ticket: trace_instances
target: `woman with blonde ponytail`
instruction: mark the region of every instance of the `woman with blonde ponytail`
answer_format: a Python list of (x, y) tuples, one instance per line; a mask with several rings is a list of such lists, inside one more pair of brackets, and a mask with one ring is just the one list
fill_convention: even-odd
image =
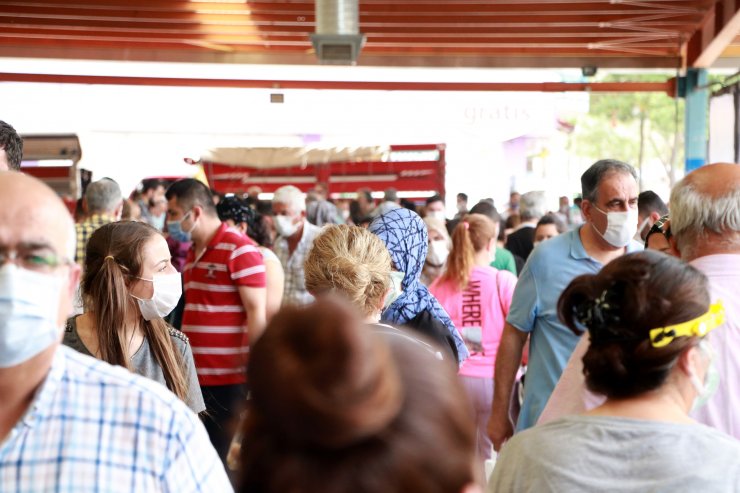
[(197, 378), (191, 349), (187, 337), (167, 324), (162, 318), (170, 313), (180, 298), (182, 287), (180, 276), (172, 265), (168, 246), (163, 236), (154, 228), (144, 223), (126, 221), (104, 225), (92, 234), (87, 244), (84, 270), (80, 288), (84, 305), (84, 313), (67, 321), (63, 343), (82, 353), (125, 368), (163, 384), (197, 413), (204, 411), (205, 407)]
[(516, 277), (508, 271), (499, 271), (490, 266), (496, 247), (498, 226), (486, 216), (479, 214), (468, 214), (461, 219), (452, 234), (452, 248), (447, 260), (446, 270), (429, 288), (450, 316), (466, 343), (471, 355), (461, 366), (459, 373), (473, 405), (477, 432), (477, 450), (481, 461), (491, 457), (491, 443), (487, 435), (486, 428), (491, 408), (495, 358), (516, 282)]

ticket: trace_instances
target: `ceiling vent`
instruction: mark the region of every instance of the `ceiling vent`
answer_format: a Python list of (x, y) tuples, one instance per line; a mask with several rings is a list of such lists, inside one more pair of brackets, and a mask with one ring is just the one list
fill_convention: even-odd
[(355, 64), (365, 40), (365, 36), (359, 33), (359, 13), (358, 0), (315, 0), (316, 32), (311, 37), (314, 49), (320, 62), (326, 64), (344, 65)]

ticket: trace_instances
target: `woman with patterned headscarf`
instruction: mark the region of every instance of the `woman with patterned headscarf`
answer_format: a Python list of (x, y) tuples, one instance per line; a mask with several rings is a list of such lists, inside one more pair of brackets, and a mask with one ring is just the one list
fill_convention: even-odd
[(404, 276), (400, 284), (400, 295), (381, 313), (381, 321), (393, 324), (404, 325), (418, 330), (437, 340), (443, 338), (450, 346), (460, 363), (468, 357), (469, 353), (460, 335), (446, 311), (419, 280), (427, 254), (428, 246), (428, 233), (423, 220), (414, 212), (404, 208), (398, 208), (376, 217), (369, 226), (369, 230), (375, 234), (384, 242), (390, 253), (394, 269)]

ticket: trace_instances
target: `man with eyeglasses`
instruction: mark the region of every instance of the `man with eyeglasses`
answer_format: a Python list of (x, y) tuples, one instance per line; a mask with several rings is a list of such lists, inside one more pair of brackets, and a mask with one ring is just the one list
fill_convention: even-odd
[(162, 386), (127, 371), (60, 346), (64, 322), (70, 310), (81, 268), (73, 261), (76, 244), (73, 223), (63, 204), (53, 191), (34, 178), (15, 172), (0, 172), (0, 491), (222, 491), (232, 491), (228, 479), (200, 421), (181, 401)]

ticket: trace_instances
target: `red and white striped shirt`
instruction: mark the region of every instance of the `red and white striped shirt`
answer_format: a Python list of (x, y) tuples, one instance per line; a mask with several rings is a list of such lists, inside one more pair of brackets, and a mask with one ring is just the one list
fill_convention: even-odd
[(261, 253), (253, 241), (238, 231), (228, 227), (224, 222), (199, 258), (195, 258), (194, 249), (190, 248), (183, 274), (185, 285), (185, 304), (182, 329), (190, 340), (200, 385), (205, 386), (238, 384), (246, 381), (245, 369), (249, 347), (247, 321), (248, 317), (238, 291), (239, 286), (265, 287), (265, 267)]

